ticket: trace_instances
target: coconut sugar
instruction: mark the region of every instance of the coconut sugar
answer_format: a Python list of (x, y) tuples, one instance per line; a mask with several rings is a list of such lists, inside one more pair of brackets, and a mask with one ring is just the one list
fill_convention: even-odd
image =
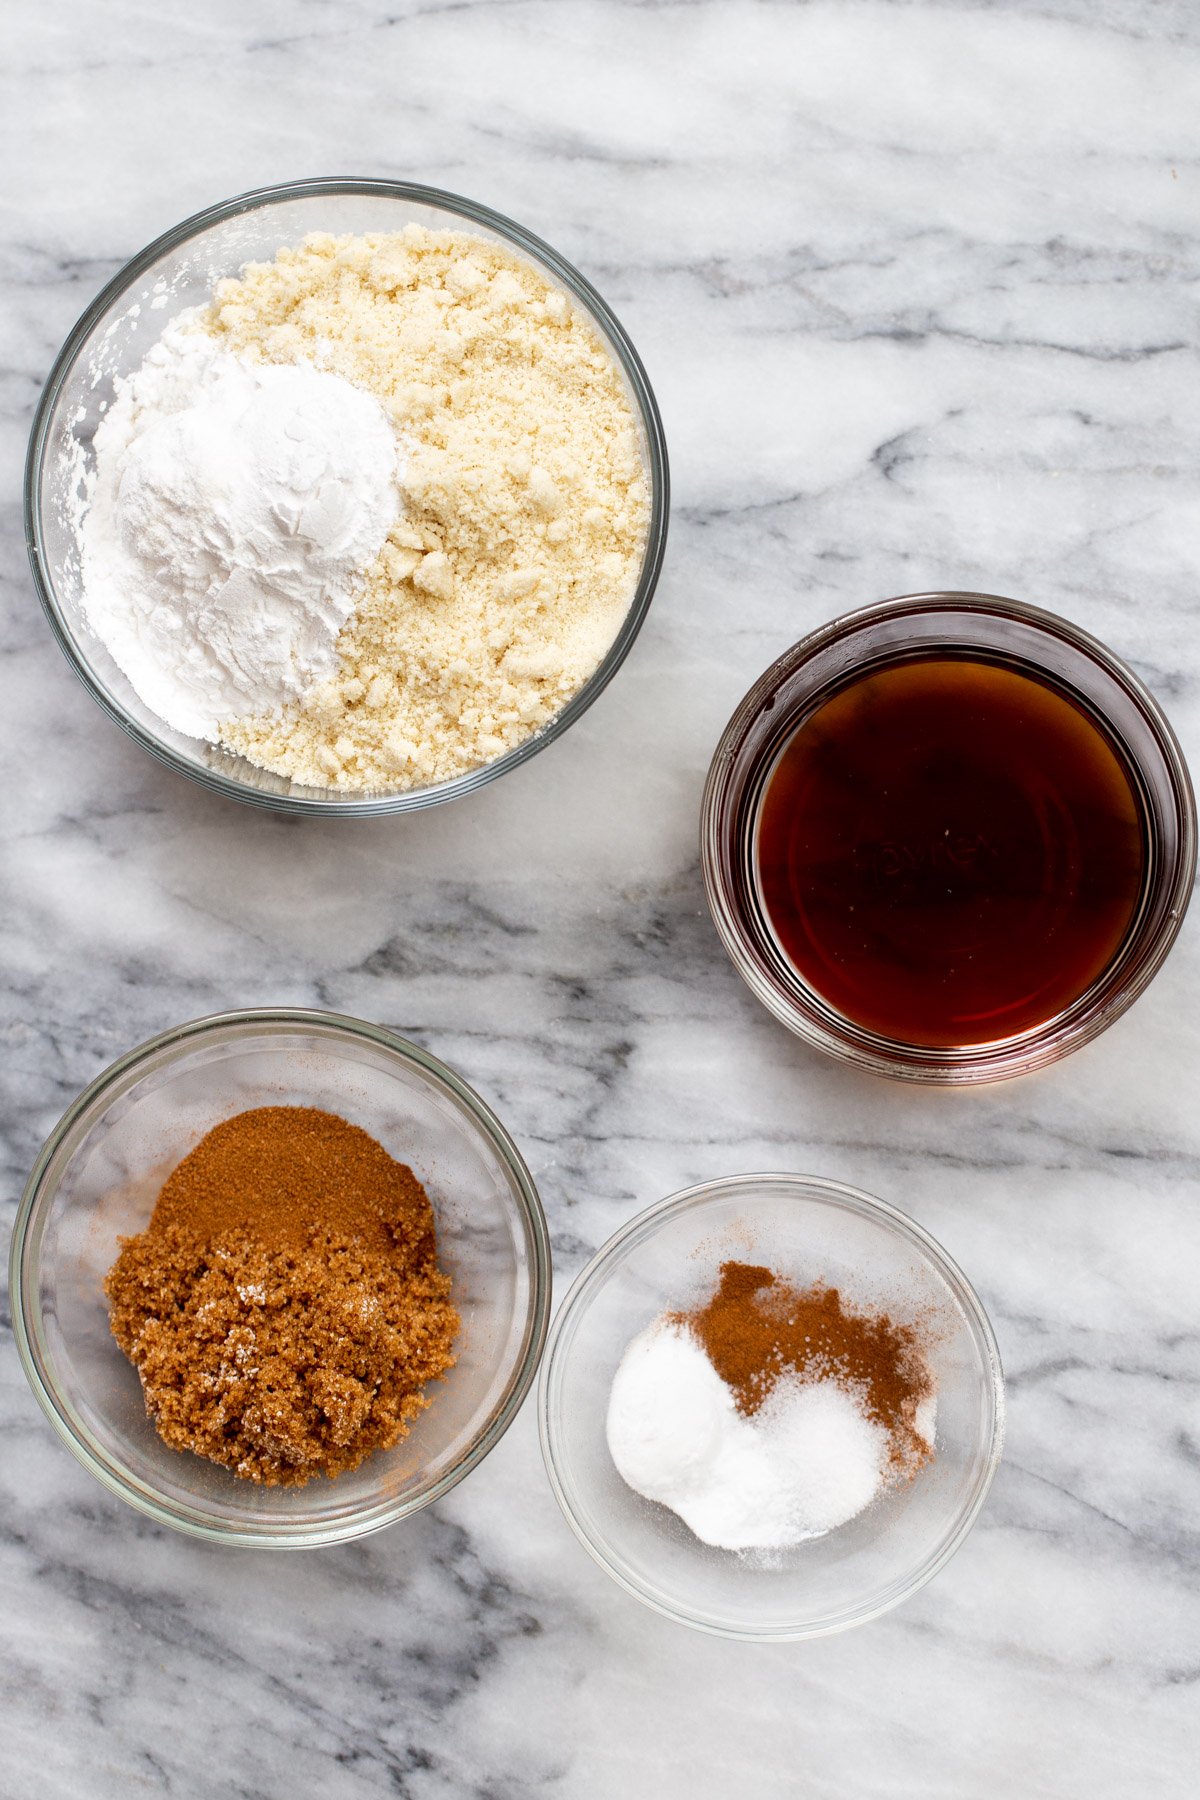
[(400, 1440), (429, 1401), (424, 1387), (449, 1370), (459, 1319), (438, 1260), (432, 1207), (419, 1180), (364, 1131), (329, 1113), (304, 1107), (267, 1107), (240, 1113), (210, 1131), (168, 1177), (146, 1231), (125, 1240), (105, 1283), (113, 1335), (139, 1372), (148, 1413), (165, 1442), (229, 1467), (238, 1476), (271, 1485), (299, 1485), (316, 1475), (336, 1476)]

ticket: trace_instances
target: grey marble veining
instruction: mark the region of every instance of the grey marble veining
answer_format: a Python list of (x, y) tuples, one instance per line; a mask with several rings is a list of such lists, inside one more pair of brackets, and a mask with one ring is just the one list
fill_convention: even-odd
[[(912, 1093), (825, 1064), (776, 1028), (727, 967), (703, 908), (694, 840), (703, 771), (725, 717), (764, 664), (811, 625), (855, 603), (931, 586), (987, 587), (1055, 607), (1106, 638), (1161, 695), (1194, 763), (1200, 760), (1200, 389), (1195, 351), (1200, 250), (1200, 13), (1190, 0), (1010, 0), (877, 4), (756, 0), (200, 1), (189, 8), (28, 4), (10, 9), (1, 77), (0, 402), (4, 844), (5, 1219), (43, 1136), (78, 1089), (120, 1051), (172, 1022), (226, 1006), (287, 1001), (341, 1009), (398, 1026), (453, 1064), (492, 1101), (530, 1158), (550, 1217), (560, 1285), (631, 1211), (693, 1180), (769, 1164), (845, 1178), (908, 1208), (966, 1267), (994, 1318), (1011, 1381), (1008, 1453), (983, 1520), (957, 1559), (908, 1606), (869, 1628), (804, 1647), (745, 1648), (675, 1629), (626, 1599), (588, 1560), (560, 1519), (541, 1470), (530, 1409), (471, 1480), (413, 1521), (352, 1547), (292, 1558), (219, 1552), (156, 1529), (106, 1495), (58, 1445), (23, 1383), (5, 1316), (0, 1344), (0, 1792), (7, 1800), (436, 1797), (795, 1794), (807, 1800), (1184, 1800), (1200, 1752), (1200, 1334), (1200, 952), (1194, 919), (1150, 993), (1106, 1038), (1037, 1079), (964, 1096)], [(366, 825), (279, 820), (218, 800), (158, 767), (102, 717), (51, 644), (25, 567), (18, 496), (28, 418), (56, 347), (97, 287), (144, 241), (204, 203), (274, 179), (338, 172), (407, 176), (470, 193), (529, 223), (598, 281), (639, 344), (664, 411), (677, 492), (666, 572), (646, 629), (619, 680), (569, 736), (489, 792), (432, 814)]]

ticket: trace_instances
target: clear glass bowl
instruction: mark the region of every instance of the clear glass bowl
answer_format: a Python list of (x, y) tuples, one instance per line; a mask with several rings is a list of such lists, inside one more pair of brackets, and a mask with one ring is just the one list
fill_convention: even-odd
[[(872, 1073), (929, 1083), (964, 1084), (1018, 1076), (1052, 1063), (1097, 1036), (1127, 1010), (1160, 968), (1178, 933), (1192, 891), (1197, 850), (1195, 797), (1180, 746), (1159, 705), (1137, 677), (1102, 642), (1056, 614), (1011, 599), (977, 593), (941, 592), (897, 597), (834, 619), (792, 647), (750, 689), (729, 721), (712, 760), (702, 803), (701, 850), (708, 905), (728, 956), (753, 993), (784, 1025), (818, 1049)], [(1017, 1036), (958, 1048), (931, 1048), (882, 1037), (838, 1012), (809, 987), (779, 949), (757, 891), (754, 847), (762, 793), (778, 755), (803, 719), (850, 678), (907, 656), (951, 649), (1040, 671), (1098, 718), (1121, 751), (1140, 794), (1148, 838), (1146, 879), (1139, 909), (1118, 955), (1092, 985), (1058, 1015)]]
[[(579, 272), (531, 232), (474, 201), (417, 184), (379, 180), (327, 179), (297, 182), (240, 195), (192, 217), (144, 248), (99, 294), (70, 333), (46, 382), (34, 420), (24, 481), (26, 533), (35, 584), (59, 644), (90, 693), (131, 737), (171, 767), (236, 799), (281, 811), (360, 817), (414, 810), (470, 792), (526, 761), (578, 719), (612, 679), (637, 636), (651, 601), (665, 549), (669, 504), (668, 457), (657, 405), (636, 350), (607, 304)], [(115, 378), (137, 368), (173, 314), (205, 300), (215, 279), (235, 274), (246, 261), (268, 259), (314, 230), (338, 234), (401, 230), (410, 222), (436, 229), (463, 228), (524, 255), (590, 316), (621, 372), (640, 431), (641, 451), (651, 488), (651, 515), (639, 582), (621, 629), (595, 673), (552, 721), (514, 749), (448, 782), (351, 798), (335, 790), (305, 787), (171, 729), (146, 707), (87, 624), (82, 607), (79, 560), (71, 523), (71, 498)]]
[[(69, 1109), (41, 1151), (18, 1210), (11, 1248), (11, 1287), (17, 1347), (35, 1394), (68, 1448), (107, 1488), (159, 1522), (210, 1540), (257, 1547), (310, 1547), (357, 1537), (406, 1516), (448, 1491), (496, 1445), (518, 1411), (539, 1363), (549, 1314), (550, 1256), (545, 1220), (531, 1176), (510, 1137), (484, 1102), (436, 1057), (376, 1026), (335, 1015), (284, 1010), (231, 1013), (186, 1024), (133, 1050), (101, 1074)], [(319, 1478), (300, 1488), (272, 1488), (237, 1479), (229, 1470), (164, 1445), (146, 1414), (138, 1375), (111, 1337), (102, 1281), (118, 1250), (117, 1238), (143, 1230), (165, 1176), (210, 1128), (235, 1112), (263, 1104), (308, 1105), (332, 1111), (367, 1130), (420, 1177), (434, 1205), (442, 1257), (462, 1320), (455, 1367), (430, 1389), (431, 1404), (400, 1443), (332, 1481)]]
[[(569, 1523), (592, 1556), (626, 1591), (677, 1622), (731, 1638), (787, 1640), (819, 1636), (860, 1624), (901, 1603), (943, 1566), (961, 1544), (983, 1505), (1001, 1456), (1004, 1410), (1002, 1371), (994, 1335), (979, 1301), (961, 1271), (922, 1228), (897, 1209), (843, 1184), (785, 1173), (730, 1177), (687, 1190), (645, 1211), (609, 1240), (575, 1282), (555, 1319), (540, 1379), (539, 1420), (544, 1458), (556, 1496)], [(936, 1333), (930, 1356), (938, 1386), (936, 1458), (909, 1486), (886, 1494), (836, 1532), (799, 1544), (772, 1566), (703, 1544), (668, 1509), (641, 1498), (619, 1477), (607, 1447), (605, 1420), (612, 1379), (628, 1342), (665, 1309), (687, 1305), (709, 1292), (724, 1258), (761, 1262), (802, 1285), (821, 1278), (867, 1306), (934, 1320)]]

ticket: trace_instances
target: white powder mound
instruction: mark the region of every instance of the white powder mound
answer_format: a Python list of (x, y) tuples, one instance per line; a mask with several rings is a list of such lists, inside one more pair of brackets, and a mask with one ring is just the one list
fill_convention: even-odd
[(727, 1548), (774, 1546), (791, 1541), (786, 1501), (766, 1447), (736, 1409), (733, 1396), (691, 1334), (680, 1327), (654, 1325), (628, 1346), (613, 1382), (606, 1426), (610, 1451), (621, 1477), (636, 1491), (673, 1509), (704, 1542)]
[(773, 1461), (788, 1492), (792, 1519), (805, 1528), (805, 1535), (834, 1528), (856, 1516), (870, 1504), (879, 1490), (889, 1447), (885, 1431), (868, 1419), (852, 1396), (830, 1379), (808, 1384), (792, 1379), (779, 1382), (752, 1424), (769, 1442)]
[(731, 1550), (778, 1550), (843, 1525), (869, 1505), (882, 1486), (889, 1445), (886, 1432), (867, 1418), (853, 1396), (833, 1382), (781, 1381), (766, 1406), (750, 1419), (738, 1413), (732, 1392), (717, 1373), (697, 1339), (685, 1327), (656, 1321), (630, 1343), (614, 1378), (607, 1417), (608, 1444), (618, 1472), (633, 1490), (672, 1509), (705, 1543)]
[(176, 730), (213, 740), (222, 721), (276, 711), (334, 672), (338, 634), (353, 608), (365, 569), (379, 555), (399, 510), (396, 436), (379, 402), (341, 378), (304, 363), (282, 366), (250, 363), (189, 326), (195, 314), (175, 320), (138, 370), (117, 384), (114, 402), (95, 435), (96, 464), (81, 530), (84, 599), (89, 621), (146, 705)]

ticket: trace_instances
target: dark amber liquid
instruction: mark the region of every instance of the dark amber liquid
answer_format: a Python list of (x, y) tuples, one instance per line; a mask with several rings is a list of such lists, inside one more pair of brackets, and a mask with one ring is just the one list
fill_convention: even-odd
[(1137, 791), (1115, 746), (1082, 704), (1026, 670), (950, 654), (893, 663), (856, 679), (819, 705), (786, 745), (764, 790), (757, 826), (757, 872), (761, 901), (780, 950), (810, 988), (851, 1021), (887, 1038), (930, 1047), (967, 1047), (1020, 1034), (1049, 1021), (1086, 991), (1117, 955), (1138, 909), (1146, 867), (1146, 836)]

